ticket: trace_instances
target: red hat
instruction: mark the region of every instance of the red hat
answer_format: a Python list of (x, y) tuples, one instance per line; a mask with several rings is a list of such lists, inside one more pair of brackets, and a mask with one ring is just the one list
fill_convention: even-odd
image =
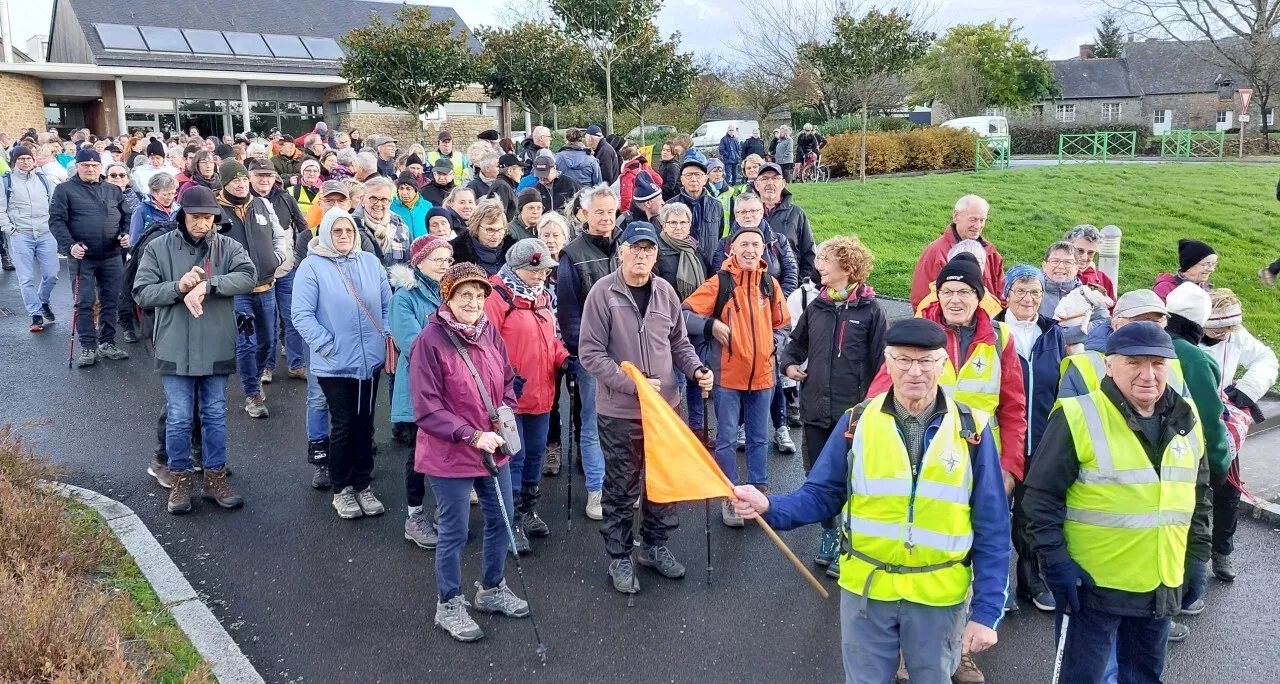
[(417, 268), (420, 263), (432, 252), (441, 247), (448, 248), (452, 254), (452, 246), (448, 241), (436, 236), (427, 235), (418, 238), (412, 242), (410, 249), (410, 263), (412, 267)]

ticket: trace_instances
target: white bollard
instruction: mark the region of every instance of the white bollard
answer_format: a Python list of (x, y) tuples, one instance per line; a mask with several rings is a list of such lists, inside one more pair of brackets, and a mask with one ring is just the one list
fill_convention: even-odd
[(1108, 225), (1100, 230), (1102, 238), (1098, 251), (1098, 269), (1109, 277), (1119, 289), (1119, 264), (1122, 233), (1119, 227), (1114, 225)]

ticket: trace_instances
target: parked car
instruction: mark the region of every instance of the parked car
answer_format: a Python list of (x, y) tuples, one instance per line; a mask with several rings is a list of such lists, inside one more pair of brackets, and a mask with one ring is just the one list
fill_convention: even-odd
[(960, 130), (966, 130), (976, 133), (979, 137), (1002, 136), (1008, 136), (1008, 123), (1006, 118), (1002, 116), (977, 116), (952, 119), (941, 124), (941, 126)]
[(754, 120), (718, 120), (705, 122), (693, 132), (693, 146), (699, 148), (717, 148), (730, 126), (736, 127), (739, 141), (744, 140), (751, 135), (752, 130), (761, 128), (759, 122)]
[(646, 125), (642, 127), (637, 126), (627, 133), (625, 138), (640, 144), (642, 140), (646, 144), (650, 144), (657, 140), (672, 137), (678, 134), (678, 130), (675, 126), (656, 124), (658, 125)]

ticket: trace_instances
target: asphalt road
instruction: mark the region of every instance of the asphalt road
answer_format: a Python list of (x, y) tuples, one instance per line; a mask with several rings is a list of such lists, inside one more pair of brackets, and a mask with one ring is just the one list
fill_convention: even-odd
[[(249, 502), (243, 511), (226, 512), (201, 501), (188, 517), (164, 513), (165, 495), (145, 473), (163, 395), (142, 345), (128, 346), (135, 358), (82, 370), (66, 368), (69, 284), (61, 281), (53, 304), (60, 321), (38, 336), (28, 333), (12, 273), (0, 273), (0, 306), (16, 313), (0, 319), (0, 423), (44, 423), (20, 428), (42, 453), (75, 472), (69, 480), (127, 503), (144, 519), (268, 682), (840, 682), (836, 585), (824, 578), (834, 597), (823, 602), (758, 529), (728, 530), (713, 518), (714, 584), (706, 585), (702, 504), (681, 505), (682, 528), (673, 534), (672, 549), (690, 568), (684, 581), (667, 581), (644, 569), (635, 608), (609, 587), (598, 525), (581, 516), (584, 493), (576, 483), (572, 532), (566, 532), (564, 475), (547, 481), (541, 511), (553, 530), (525, 562), (531, 602), (550, 653), (545, 667), (537, 662), (529, 621), (479, 616), (487, 637), (477, 644), (457, 644), (431, 625), (434, 609), (433, 555), (402, 540), (404, 448), (391, 445), (388, 426), (380, 422), (375, 488), (390, 510), (383, 517), (341, 522), (332, 511), (328, 495), (311, 490), (304, 455), (304, 383), (280, 380), (266, 389), (272, 417), (257, 422), (246, 417), (237, 381), (229, 395), (229, 447), (234, 484)], [(1172, 648), (1166, 681), (1257, 684), (1280, 682), (1280, 583), (1274, 582), (1280, 532), (1248, 519), (1238, 531), (1240, 579), (1230, 587), (1211, 580), (1208, 612), (1191, 620), (1192, 637)], [(1051, 618), (1027, 606), (1002, 624), (999, 646), (976, 659), (994, 684), (1049, 682), (1052, 652)], [(774, 490), (787, 492), (801, 482), (800, 458), (773, 454), (769, 462)], [(810, 559), (818, 547), (816, 528), (782, 534), (801, 559)], [(464, 585), (479, 578), (479, 543), (473, 540), (464, 557)], [(521, 593), (513, 565), (508, 564), (508, 581)]]

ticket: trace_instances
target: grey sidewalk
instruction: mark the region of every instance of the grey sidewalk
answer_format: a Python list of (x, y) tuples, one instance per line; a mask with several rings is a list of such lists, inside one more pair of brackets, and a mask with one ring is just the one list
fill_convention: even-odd
[(1247, 514), (1274, 524), (1280, 524), (1280, 398), (1268, 396), (1259, 404), (1267, 420), (1255, 425), (1245, 442), (1240, 458), (1241, 475), (1247, 490), (1256, 500), (1246, 494), (1241, 500)]

